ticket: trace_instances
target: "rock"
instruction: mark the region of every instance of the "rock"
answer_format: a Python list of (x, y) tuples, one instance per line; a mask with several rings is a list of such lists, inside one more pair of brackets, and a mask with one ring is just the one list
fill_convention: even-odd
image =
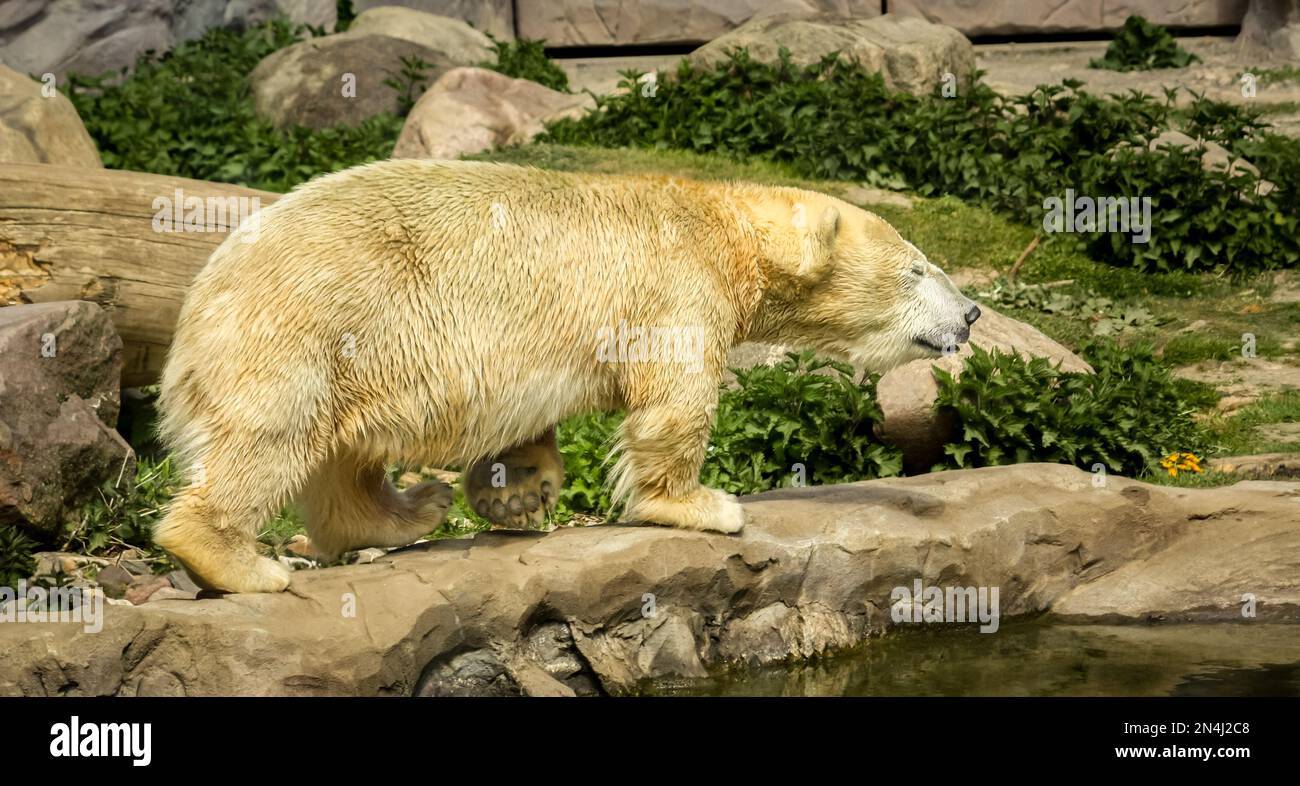
[(0, 162), (17, 163), (42, 163), (97, 168), (102, 166), (96, 145), (87, 132), (71, 102), (62, 94), (52, 90), (48, 97), (42, 93), (42, 84), (0, 64)]
[(595, 105), (590, 96), (576, 96), (553, 90), (528, 80), (511, 78), (491, 70), (476, 68), (456, 68), (447, 72), (423, 94), (409, 114), (393, 151), (393, 158), (426, 158), (455, 159), (464, 155), (489, 150), (500, 145), (525, 143), (542, 131), (542, 119), (573, 108), (585, 109)]
[(353, 0), (352, 6), (359, 15), (377, 7), (400, 6), (439, 16), (448, 17), (466, 22), (475, 29), (501, 40), (509, 40), (515, 37), (514, 1), (510, 0)]
[[(148, 385), (157, 381), (187, 287), (234, 222), (227, 208), (232, 204), (251, 213), (277, 199), (276, 194), (223, 184), (134, 172), (34, 164), (6, 164), (0, 167), (0, 305), (77, 300), (93, 301), (106, 310), (123, 342), (122, 386)], [(187, 231), (160, 231), (154, 226), (161, 212), (163, 229), (186, 229), (181, 222), (166, 221), (177, 204), (182, 200), (199, 199), (205, 206), (204, 216), (211, 221)], [(206, 210), (218, 199), (223, 207), (219, 212)]]
[(888, 88), (919, 94), (929, 94), (940, 85), (946, 74), (953, 74), (960, 85), (972, 73), (975, 63), (974, 51), (969, 41), (956, 30), (919, 19), (890, 14), (870, 19), (848, 19), (829, 17), (802, 18), (780, 15), (758, 18), (692, 52), (688, 59), (697, 66), (708, 67), (726, 60), (728, 50), (746, 48), (754, 60), (776, 63), (780, 47), (789, 49), (792, 63), (807, 65), (820, 61), (827, 54), (837, 51), (845, 58), (855, 59), (867, 69), (881, 73)]
[(80, 577), (87, 571), (91, 572), (111, 563), (108, 559), (72, 553), (60, 552), (37, 552), (32, 555), (36, 563), (35, 576), (65, 576)]
[(838, 650), (899, 629), (890, 612), (895, 587), (929, 586), (999, 588), (999, 621), (1044, 615), (1079, 622), (1142, 623), (1153, 618), (1192, 622), (1242, 621), (1242, 594), (1256, 597), (1256, 621), (1300, 623), (1300, 529), (1295, 526), (1300, 483), (1248, 482), (1214, 490), (1154, 486), (1111, 475), (1095, 487), (1091, 473), (1060, 465), (1028, 464), (770, 492), (743, 499), (751, 522), (738, 537), (650, 526), (608, 525), (533, 533), (487, 533), (396, 550), (379, 562), (295, 573), (291, 592), (108, 607), (101, 632), (87, 635), (79, 626), (0, 626), (0, 695), (147, 695), (163, 691), (187, 695), (412, 695), (562, 693), (557, 682), (578, 694), (581, 676), (602, 693), (633, 692), (640, 680), (715, 669), (733, 661), (765, 662)]
[[(1201, 148), (1201, 164), (1203, 169), (1225, 171), (1230, 175), (1236, 175), (1245, 171), (1259, 177), (1259, 169), (1244, 158), (1238, 157), (1217, 143), (1207, 140), (1199, 140), (1183, 132), (1174, 130), (1166, 130), (1149, 142), (1148, 150), (1153, 151), (1173, 147)], [(1264, 196), (1273, 190), (1274, 184), (1266, 180), (1259, 180), (1254, 189), (1254, 193), (1259, 196)]]
[(1017, 33), (1085, 32), (1118, 29), (1129, 15), (1138, 14), (1154, 23), (1167, 26), (1200, 27), (1233, 26), (1242, 19), (1246, 0), (1069, 0), (1059, 3), (1043, 3), (1036, 0), (887, 0), (890, 13), (917, 17), (956, 28), (967, 35), (1005, 35)]
[(95, 580), (109, 598), (123, 599), (128, 589), (135, 582), (135, 577), (118, 565), (114, 564), (105, 567), (96, 575)]
[(195, 600), (198, 593), (177, 589), (169, 585), (158, 588), (148, 596), (148, 602), (154, 602), (173, 599), (178, 600)]
[(250, 75), (255, 111), (278, 127), (301, 126), (317, 130), (342, 125), (355, 126), (367, 119), (385, 112), (395, 114), (400, 111), (399, 92), (384, 81), (400, 77), (403, 58), (419, 59), (430, 65), (425, 75), (430, 83), (451, 67), (459, 65), (440, 52), (411, 41), (382, 35), (355, 34), (349, 32), (303, 41), (272, 53), (264, 58)]
[(130, 483), (134, 478), (134, 453), (114, 429), (119, 407), (119, 383), (122, 367), (122, 345), (105, 311), (90, 302), (74, 301), (0, 308), (0, 525), (17, 525), (46, 540), (60, 531), (65, 514), (90, 497), (103, 482)]
[(1092, 373), (1092, 367), (1068, 349), (1031, 326), (1003, 315), (981, 303), (982, 316), (972, 327), (970, 344), (962, 345), (956, 353), (936, 360), (921, 360), (906, 364), (883, 375), (877, 387), (878, 402), (884, 415), (884, 436), (902, 449), (907, 472), (923, 472), (941, 459), (943, 444), (955, 438), (953, 421), (934, 410), (933, 405), (938, 393), (938, 385), (931, 370), (935, 366), (959, 376), (966, 358), (972, 354), (971, 344), (989, 350), (998, 349), (1005, 353), (1013, 351), (1025, 358), (1046, 357), (1066, 371)]
[(348, 34), (362, 34), (381, 35), (408, 41), (443, 54), (455, 63), (472, 64), (495, 60), (492, 42), (487, 36), (460, 20), (396, 6), (382, 6), (365, 11), (357, 16), (348, 29)]
[(878, 205), (886, 205), (910, 210), (913, 206), (912, 198), (900, 192), (860, 185), (852, 185), (841, 189), (839, 196), (850, 203), (867, 207)]
[(1251, 0), (1241, 21), (1241, 27), (1237, 40), (1238, 48), (1245, 57), (1256, 59), (1274, 59), (1284, 61), (1300, 60), (1300, 0)]
[(136, 578), (126, 590), (124, 597), (133, 604), (140, 605), (151, 599), (155, 593), (164, 589), (173, 590), (169, 581), (165, 576), (141, 576)]
[(1243, 478), (1266, 480), (1300, 480), (1300, 453), (1272, 453), (1264, 454), (1216, 458), (1209, 460), (1208, 467), (1213, 471), (1237, 475)]
[(678, 0), (624, 0), (614, 3), (597, 0), (549, 0), (545, 2), (519, 4), (516, 24), (521, 38), (544, 39), (550, 46), (572, 46), (661, 43), (697, 43), (710, 41), (735, 29), (759, 15), (783, 12), (793, 17), (805, 17), (828, 13), (848, 17), (872, 17), (880, 14), (882, 4), (869, 0), (718, 0), (707, 3), (689, 3)]
[(176, 570), (166, 574), (172, 586), (177, 589), (185, 592), (198, 593), (201, 589), (193, 580), (185, 570)]
[(376, 560), (386, 556), (388, 552), (384, 549), (380, 548), (366, 548), (356, 552), (355, 564), (363, 565), (372, 563)]
[(130, 68), (149, 50), (161, 54), (216, 27), (245, 27), (281, 14), (293, 22), (332, 30), (337, 17), (335, 0), (189, 0), (181, 4), (164, 0), (136, 0), (126, 3), (103, 0), (30, 0), (8, 4), (0, 14), (0, 61), (21, 73), (38, 74), (53, 73), (62, 81), (65, 74), (76, 73), (93, 76)]

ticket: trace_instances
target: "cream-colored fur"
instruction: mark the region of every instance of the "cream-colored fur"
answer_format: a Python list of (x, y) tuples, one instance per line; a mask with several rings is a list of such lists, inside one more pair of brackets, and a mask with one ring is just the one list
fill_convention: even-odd
[[(162, 380), (162, 432), (168, 444), (196, 469), (195, 482), (176, 498), (155, 538), (206, 585), (229, 591), (282, 591), (290, 579), (284, 568), (254, 552), (256, 531), (285, 500), (301, 500), (313, 545), (327, 557), (360, 546), (406, 544), (439, 525), (450, 502), (450, 490), (437, 482), (399, 493), (384, 479), (382, 468), (391, 461), (472, 467), (504, 462), (509, 489), (467, 479), (472, 503), (486, 501), (494, 520), (533, 521), (552, 505), (562, 476), (551, 430), (561, 419), (584, 411), (625, 408), (614, 491), (626, 502), (626, 519), (732, 533), (743, 528), (744, 513), (736, 499), (698, 484), (727, 350), (742, 339), (803, 345), (881, 370), (914, 358), (936, 355), (946, 339), (965, 340), (971, 304), (882, 219), (841, 201), (810, 191), (660, 178), (568, 174), (484, 163), (393, 160), (316, 178), (261, 212), (257, 225), (241, 227), (217, 249), (187, 294)], [(601, 336), (620, 325), (684, 329), (701, 338), (698, 355), (612, 363), (599, 352)]]

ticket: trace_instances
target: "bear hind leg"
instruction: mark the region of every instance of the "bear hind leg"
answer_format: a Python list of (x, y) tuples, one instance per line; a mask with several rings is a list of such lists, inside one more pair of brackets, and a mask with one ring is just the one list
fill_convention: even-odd
[[(289, 587), (290, 571), (280, 563), (256, 553), (257, 530), (288, 497), (300, 479), (294, 476), (294, 468), (302, 465), (298, 456), (265, 455), (268, 451), (255, 444), (203, 456), (192, 467), (192, 483), (175, 496), (154, 532), (154, 542), (175, 558), (201, 587), (227, 592), (279, 592)], [(261, 472), (249, 472), (249, 466), (261, 468)]]
[(406, 545), (430, 533), (442, 524), (452, 503), (452, 488), (439, 480), (425, 481), (400, 492), (389, 482), (382, 463), (364, 459), (344, 451), (336, 455), (317, 469), (299, 497), (312, 548), (324, 560), (331, 561), (348, 551), (370, 547), (396, 547)]

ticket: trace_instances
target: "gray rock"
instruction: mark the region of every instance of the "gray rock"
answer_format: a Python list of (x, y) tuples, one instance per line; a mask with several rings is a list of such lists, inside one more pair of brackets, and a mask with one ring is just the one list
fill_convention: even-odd
[(349, 34), (382, 35), (409, 41), (443, 54), (455, 63), (474, 64), (495, 59), (491, 39), (461, 20), (396, 6), (381, 6), (359, 14), (348, 29)]
[(1188, 26), (1207, 27), (1235, 25), (1241, 21), (1246, 0), (1067, 0), (1057, 3), (1044, 3), (1039, 0), (888, 0), (889, 12), (901, 15), (914, 16), (953, 27), (968, 35), (1000, 35), (1022, 33), (1078, 32), (1112, 30), (1121, 27), (1129, 15), (1138, 14), (1154, 23), (1169, 26)]
[(290, 592), (108, 607), (101, 632), (89, 635), (76, 626), (0, 626), (0, 695), (325, 695), (567, 695), (585, 676), (599, 692), (633, 692), (642, 679), (699, 673), (732, 662), (762, 662), (831, 652), (893, 629), (892, 595), (917, 580), (940, 587), (998, 587), (1001, 620), (1045, 614), (1079, 622), (1242, 621), (1242, 594), (1255, 596), (1257, 621), (1300, 622), (1300, 530), (1295, 525), (1300, 483), (1247, 482), (1216, 490), (1160, 487), (1111, 476), (1099, 487), (1089, 473), (1065, 466), (1032, 464), (769, 492), (743, 500), (751, 521), (738, 537), (647, 526), (608, 525), (557, 530), (549, 534), (483, 533), (471, 539), (439, 541), (391, 552), (382, 562), (295, 573)]
[(335, 0), (189, 0), (181, 4), (164, 0), (134, 0), (126, 4), (115, 0), (21, 0), (7, 4), (0, 12), (0, 61), (21, 73), (35, 74), (54, 73), (61, 81), (69, 72), (94, 76), (133, 67), (138, 58), (150, 50), (160, 54), (215, 27), (245, 27), (281, 14), (294, 23), (316, 26), (331, 32), (336, 20)]
[(501, 41), (515, 38), (514, 2), (510, 0), (353, 0), (353, 9), (359, 16), (372, 9), (383, 7), (403, 7), (439, 16), (448, 17), (466, 22), (475, 29), (491, 35)]
[(597, 0), (548, 0), (544, 2), (520, 3), (517, 10), (517, 27), (520, 38), (543, 39), (553, 46), (567, 46), (681, 42), (694, 43), (710, 41), (731, 31), (758, 16), (781, 13), (794, 17), (805, 17), (823, 14), (862, 18), (880, 15), (881, 3), (871, 0), (714, 0), (706, 3), (677, 0), (624, 0), (614, 3)]
[(342, 125), (355, 126), (369, 118), (385, 112), (397, 114), (400, 110), (399, 93), (384, 81), (399, 76), (403, 58), (419, 58), (431, 66), (425, 73), (430, 84), (456, 63), (440, 52), (411, 41), (380, 35), (343, 33), (304, 41), (274, 52), (261, 61), (251, 75), (255, 111), (278, 127), (297, 126), (319, 129)]
[(689, 57), (692, 63), (705, 68), (726, 61), (729, 50), (745, 48), (754, 60), (777, 63), (780, 48), (788, 48), (793, 64), (812, 65), (833, 52), (839, 52), (842, 58), (855, 60), (869, 70), (879, 72), (889, 88), (919, 94), (929, 94), (939, 87), (947, 74), (952, 74), (960, 86), (975, 68), (974, 48), (961, 32), (916, 18), (887, 15), (869, 19), (822, 16), (809, 18), (787, 15), (776, 15), (757, 18), (695, 50)]
[(87, 498), (105, 481), (128, 484), (134, 480), (134, 453), (114, 429), (119, 407), (119, 383), (122, 367), (122, 344), (106, 314), (99, 306), (81, 300), (0, 308), (0, 525), (19, 525), (47, 540), (60, 530), (64, 515)]
[(52, 90), (48, 96), (43, 91), (43, 84), (0, 64), (0, 162), (57, 164), (66, 166), (101, 167), (102, 163), (95, 144), (87, 132), (71, 102), (61, 93)]
[(107, 596), (116, 599), (124, 598), (128, 589), (136, 582), (136, 577), (131, 574), (119, 565), (113, 564), (105, 567), (99, 571), (95, 578), (96, 583), (101, 587)]
[(559, 113), (574, 110), (584, 111), (595, 105), (589, 95), (576, 96), (553, 90), (528, 80), (512, 78), (491, 70), (476, 68), (456, 68), (447, 72), (424, 93), (408, 115), (393, 151), (393, 158), (423, 158), (454, 159), (507, 144), (525, 144), (543, 130), (543, 123)]

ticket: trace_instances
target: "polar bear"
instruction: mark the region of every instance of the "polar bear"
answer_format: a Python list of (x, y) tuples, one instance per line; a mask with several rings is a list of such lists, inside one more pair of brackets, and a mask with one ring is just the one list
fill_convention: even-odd
[(507, 525), (537, 521), (553, 508), (564, 477), (554, 429), (563, 418), (587, 411), (625, 409), (612, 476), (627, 519), (722, 533), (740, 532), (746, 517), (736, 498), (698, 483), (729, 347), (746, 340), (801, 346), (880, 372), (912, 359), (935, 357), (966, 339), (980, 309), (882, 218), (835, 198), (797, 189), (655, 177), (575, 174), (488, 163), (392, 159), (316, 178), (261, 211), (258, 223), (239, 227), (215, 251), (188, 291), (161, 381), (160, 429), (165, 442), (194, 471), (157, 528), (155, 537), (203, 586), (231, 592), (280, 591), (290, 583), (287, 569), (254, 551), (258, 527), (289, 499), (299, 500), (313, 547), (327, 557), (361, 547), (406, 545), (440, 526), (452, 500), (451, 488), (435, 480), (399, 492), (386, 480), (385, 465), (395, 462), (464, 466), (466, 497), (488, 520)]

